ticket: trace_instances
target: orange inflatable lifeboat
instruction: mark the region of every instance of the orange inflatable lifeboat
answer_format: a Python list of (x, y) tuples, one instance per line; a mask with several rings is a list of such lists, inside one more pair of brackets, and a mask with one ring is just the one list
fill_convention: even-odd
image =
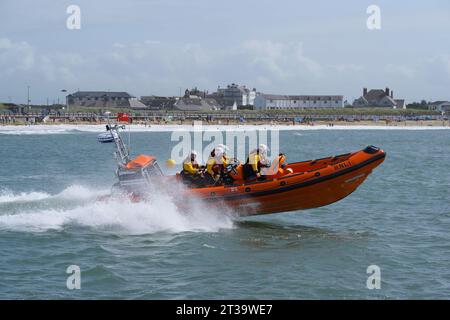
[[(223, 204), (233, 209), (241, 215), (251, 215), (266, 214), (313, 208), (324, 206), (340, 200), (351, 194), (386, 157), (386, 153), (378, 147), (369, 146), (362, 150), (331, 157), (287, 164), (282, 154), (264, 174), (263, 178), (250, 181), (242, 180), (242, 166), (236, 166), (229, 174), (232, 178), (230, 182), (214, 186), (189, 186), (184, 192), (189, 194), (180, 195), (181, 200), (186, 196), (193, 196), (213, 205)], [(167, 179), (181, 180), (180, 175), (169, 177), (164, 177), (154, 157), (140, 155), (118, 170), (119, 181), (116, 186), (131, 190), (130, 187), (144, 186), (146, 181), (162, 179), (169, 182)], [(136, 201), (136, 193), (131, 192)]]
[(386, 154), (383, 150), (373, 146), (369, 146), (365, 149), (355, 152), (331, 157), (288, 164), (271, 175), (265, 176), (265, 180), (248, 182), (236, 180), (233, 184), (213, 187), (199, 188), (189, 190), (199, 198), (207, 201), (222, 202), (228, 206), (233, 208), (242, 215), (248, 215), (265, 214), (321, 207), (335, 202), (344, 198), (353, 192), (367, 177), (372, 171), (384, 161)]

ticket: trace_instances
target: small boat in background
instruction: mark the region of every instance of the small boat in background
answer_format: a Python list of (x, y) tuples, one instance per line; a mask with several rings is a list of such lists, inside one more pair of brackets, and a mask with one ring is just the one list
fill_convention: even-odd
[(114, 142), (114, 138), (112, 133), (110, 132), (112, 131), (108, 131), (106, 132), (100, 133), (97, 137), (98, 142), (103, 143), (109, 143)]

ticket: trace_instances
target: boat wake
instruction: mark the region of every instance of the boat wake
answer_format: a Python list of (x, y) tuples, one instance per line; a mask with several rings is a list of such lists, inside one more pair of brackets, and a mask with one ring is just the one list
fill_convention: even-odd
[(47, 193), (43, 192), (32, 192), (28, 193), (24, 192), (18, 193), (14, 193), (10, 191), (6, 190), (4, 190), (0, 192), (0, 204), (2, 203), (19, 202), (26, 202), (40, 200), (45, 199), (51, 197), (51, 195)]
[(68, 230), (73, 227), (87, 227), (97, 231), (124, 234), (147, 234), (159, 232), (216, 232), (220, 230), (233, 228), (233, 215), (229, 212), (219, 212), (205, 207), (200, 203), (192, 201), (181, 211), (175, 204), (171, 196), (163, 192), (153, 195), (151, 201), (135, 203), (121, 198), (107, 201), (97, 201), (98, 196), (106, 191), (100, 191), (80, 186), (72, 186), (53, 196), (43, 192), (18, 193), (6, 192), (0, 193), (0, 230), (27, 232), (40, 232)]
[(71, 200), (78, 200), (85, 199), (94, 198), (104, 193), (107, 190), (94, 190), (87, 188), (83, 186), (76, 185), (72, 185), (61, 192), (57, 194), (53, 195), (45, 192), (25, 192), (15, 193), (9, 190), (0, 190), (0, 204), (15, 203), (22, 203), (53, 199), (54, 200), (62, 199)]

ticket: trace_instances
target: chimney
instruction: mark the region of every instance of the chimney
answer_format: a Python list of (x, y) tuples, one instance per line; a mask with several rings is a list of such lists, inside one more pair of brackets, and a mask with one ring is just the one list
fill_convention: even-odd
[(363, 96), (366, 96), (367, 94), (367, 88), (363, 88)]
[(386, 87), (385, 92), (385, 93), (388, 97), (390, 95), (390, 91), (388, 87)]
[(393, 100), (393, 90), (391, 90), (390, 96)]

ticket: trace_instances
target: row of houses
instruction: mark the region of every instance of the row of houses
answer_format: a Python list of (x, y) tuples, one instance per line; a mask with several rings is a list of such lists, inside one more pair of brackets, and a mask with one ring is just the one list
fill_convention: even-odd
[[(245, 86), (233, 83), (222, 88), (219, 86), (215, 92), (211, 93), (194, 88), (190, 90), (187, 89), (182, 97), (170, 96), (142, 96), (138, 99), (126, 92), (80, 91), (67, 95), (67, 106), (72, 107), (84, 107), (101, 109), (110, 108), (126, 108), (156, 110), (167, 110), (171, 109), (204, 111), (213, 110), (236, 110), (242, 108), (246, 108), (258, 110), (298, 110), (307, 109), (340, 108), (351, 106), (359, 108), (372, 107), (399, 109), (406, 109), (405, 99), (398, 99), (394, 97), (394, 91), (388, 88), (382, 89), (371, 89), (363, 88), (362, 95), (353, 101), (352, 106), (344, 100), (344, 95), (291, 95), (269, 94), (258, 92), (255, 88), (250, 89)], [(450, 112), (450, 101), (437, 101), (428, 105), (431, 111)]]
[(210, 94), (205, 91), (200, 91), (196, 88), (190, 90), (186, 89), (184, 96), (180, 97), (148, 96), (142, 96), (139, 100), (135, 97), (126, 92), (84, 91), (78, 91), (67, 96), (67, 103), (69, 107), (115, 108), (114, 107), (157, 110), (171, 109), (188, 110), (236, 110), (243, 107), (261, 110), (288, 109), (323, 108), (329, 107), (334, 108), (344, 106), (342, 95), (278, 95), (259, 93), (255, 88), (251, 89), (244, 86), (233, 83), (223, 88), (218, 87), (217, 91)]

